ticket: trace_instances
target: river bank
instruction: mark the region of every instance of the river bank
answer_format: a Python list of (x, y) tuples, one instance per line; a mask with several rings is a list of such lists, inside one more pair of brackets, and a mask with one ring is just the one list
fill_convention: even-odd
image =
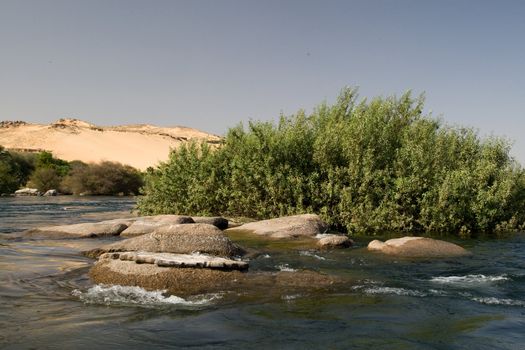
[(303, 268), (344, 277), (356, 282), (350, 287), (328, 293), (315, 293), (269, 296), (263, 290), (258, 293), (220, 293), (181, 298), (131, 287), (114, 287), (94, 285), (86, 275), (94, 260), (80, 255), (80, 251), (92, 249), (114, 239), (94, 240), (41, 240), (9, 239), (18, 232), (39, 226), (104, 220), (129, 215), (134, 203), (132, 198), (96, 197), (68, 197), (46, 198), (0, 198), (0, 229), (3, 233), (0, 244), (0, 272), (3, 283), (0, 289), (1, 343), (4, 348), (110, 348), (115, 345), (137, 348), (165, 347), (250, 348), (284, 347), (289, 348), (369, 348), (373, 346), (393, 348), (460, 348), (464, 349), (517, 348), (525, 342), (523, 334), (525, 302), (525, 253), (522, 248), (525, 241), (523, 233), (503, 240), (469, 240), (465, 245), (473, 254), (468, 257), (431, 261), (393, 259), (368, 253), (366, 246), (371, 238), (357, 238), (355, 247), (346, 250), (320, 251), (285, 244), (257, 242), (240, 236), (229, 238), (243, 245), (255, 246), (264, 253), (250, 261), (250, 267), (259, 271), (291, 271)]

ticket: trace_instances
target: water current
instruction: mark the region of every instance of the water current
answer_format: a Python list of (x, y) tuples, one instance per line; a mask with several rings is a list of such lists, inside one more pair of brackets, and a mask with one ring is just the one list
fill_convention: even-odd
[(366, 245), (370, 239), (358, 238), (355, 247), (346, 250), (318, 251), (279, 244), (264, 244), (232, 237), (241, 244), (253, 246), (263, 252), (250, 261), (250, 269), (265, 271), (292, 271), (306, 269), (346, 278), (349, 282), (343, 289), (322, 293), (299, 293), (265, 297), (230, 292), (200, 295), (184, 298), (159, 291), (146, 291), (138, 287), (93, 285), (86, 274), (94, 261), (81, 255), (81, 251), (98, 247), (112, 239), (67, 239), (59, 240), (25, 239), (19, 234), (24, 230), (40, 226), (93, 221), (129, 216), (134, 204), (133, 198), (63, 196), (52, 198), (0, 198), (0, 288), (0, 348), (11, 349), (161, 349), (184, 348), (207, 349), (374, 349), (525, 349), (525, 234), (521, 233), (504, 239), (458, 241), (473, 253), (470, 257), (434, 260), (408, 260), (388, 258), (367, 252)]

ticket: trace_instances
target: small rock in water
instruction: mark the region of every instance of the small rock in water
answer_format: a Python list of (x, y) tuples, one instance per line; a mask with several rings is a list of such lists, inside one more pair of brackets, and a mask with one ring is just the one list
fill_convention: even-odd
[(54, 189), (50, 189), (45, 192), (43, 196), (56, 196), (58, 195), (58, 191)]
[(391, 239), (384, 242), (377, 240), (370, 242), (367, 249), (371, 251), (377, 251), (389, 255), (399, 256), (403, 257), (422, 258), (449, 257), (454, 257), (467, 255), (471, 254), (467, 250), (455, 244), (439, 240), (422, 237), (401, 237), (403, 238)]
[(317, 246), (324, 249), (339, 248), (345, 248), (353, 246), (353, 241), (345, 235), (333, 234), (321, 234), (316, 236), (318, 239)]

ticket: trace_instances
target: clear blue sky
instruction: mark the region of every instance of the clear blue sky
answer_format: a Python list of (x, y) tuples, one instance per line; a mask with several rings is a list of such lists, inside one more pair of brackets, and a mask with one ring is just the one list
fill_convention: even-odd
[(362, 97), (398, 94), (410, 89), (416, 94), (424, 92), (427, 97), (427, 108), (450, 123), (475, 127), (483, 134), (504, 135), (516, 142), (512, 153), (525, 165), (525, 1), (436, 0), (360, 1), (223, 1), (219, 0), (201, 1), (148, 1), (76, 0), (50, 1), (0, 0), (0, 119), (19, 119), (31, 122), (49, 122), (62, 117), (75, 117), (99, 124), (150, 123), (162, 125), (185, 125), (222, 135), (228, 127), (251, 118), (266, 120), (274, 119), (282, 112), (290, 114), (301, 108), (309, 110), (323, 100), (333, 101), (343, 86), (358, 86)]

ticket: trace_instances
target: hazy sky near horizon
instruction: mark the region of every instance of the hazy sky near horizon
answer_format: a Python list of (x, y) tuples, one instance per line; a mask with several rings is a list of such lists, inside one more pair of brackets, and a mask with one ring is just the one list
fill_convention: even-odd
[(311, 111), (313, 107), (323, 101), (333, 102), (343, 86), (357, 86), (362, 97), (399, 95), (408, 90), (416, 94), (425, 93), (427, 110), (448, 123), (474, 127), (483, 135), (502, 135), (516, 142), (512, 153), (525, 165), (525, 1), (440, 0), (430, 1), (413, 0), (313, 1), (196, 0), (192, 1), (78, 0), (0, 0), (0, 120), (24, 120), (30, 122), (47, 123), (63, 117), (72, 117), (103, 125), (138, 123), (190, 126), (220, 135), (240, 121), (276, 119), (280, 113), (291, 114), (301, 108)]

